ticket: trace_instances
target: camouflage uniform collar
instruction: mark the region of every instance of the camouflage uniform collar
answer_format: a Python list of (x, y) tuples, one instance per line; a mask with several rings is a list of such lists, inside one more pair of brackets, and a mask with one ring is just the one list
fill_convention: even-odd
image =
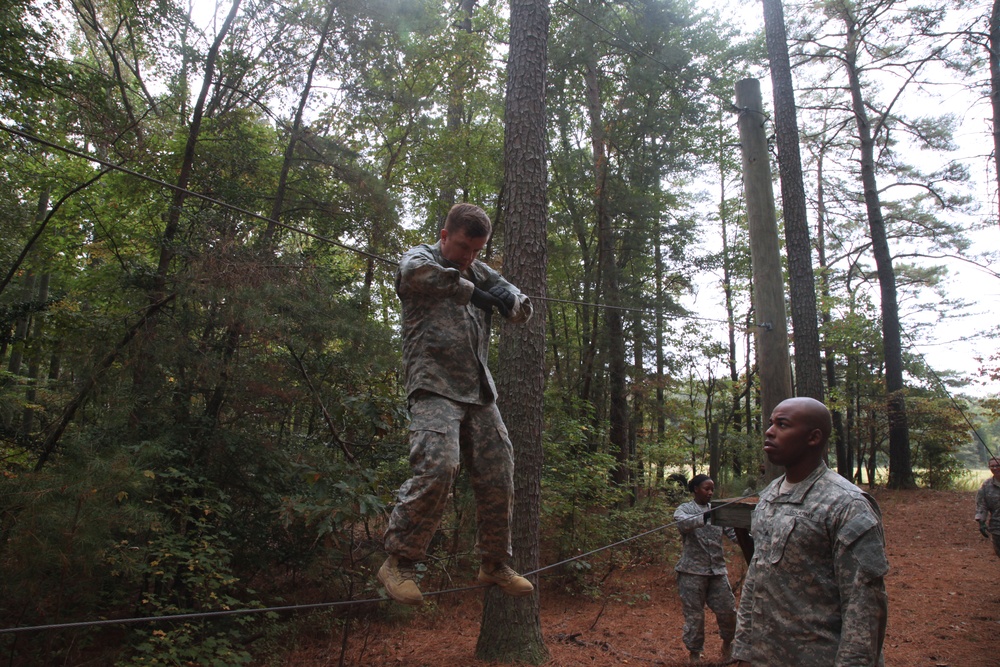
[[(790, 493), (783, 495), (776, 495), (772, 502), (780, 502), (798, 504), (803, 502), (806, 495), (813, 486), (826, 472), (828, 469), (824, 461), (820, 461), (816, 468), (804, 479), (795, 485)], [(781, 483), (785, 479), (784, 475), (776, 480), (775, 493), (777, 493)]]

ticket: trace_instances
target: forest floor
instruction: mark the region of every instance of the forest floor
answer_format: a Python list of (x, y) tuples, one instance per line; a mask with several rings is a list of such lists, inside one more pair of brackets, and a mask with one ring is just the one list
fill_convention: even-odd
[[(995, 640), (1000, 634), (1000, 563), (972, 520), (975, 493), (921, 490), (906, 492), (879, 490), (875, 494), (883, 511), (891, 570), (887, 578), (889, 618), (885, 649), (886, 667), (998, 667), (1000, 659)], [(632, 665), (683, 665), (687, 654), (680, 639), (683, 620), (672, 567), (657, 564), (615, 570), (601, 582), (601, 594), (593, 596), (572, 595), (542, 580), (540, 592), (542, 633), (550, 655), (548, 667)], [(353, 623), (346, 641), (340, 632), (308, 638), (301, 636), (284, 649), (280, 658), (267, 662), (288, 667), (307, 667), (333, 665), (432, 667), (446, 666), (477, 667), (491, 664), (474, 659), (482, 607), (482, 591), (437, 596), (417, 612), (394, 604), (397, 613), (381, 613)], [(719, 659), (720, 642), (712, 614), (707, 612), (705, 666)], [(737, 590), (747, 567), (735, 547), (729, 554), (730, 578)]]

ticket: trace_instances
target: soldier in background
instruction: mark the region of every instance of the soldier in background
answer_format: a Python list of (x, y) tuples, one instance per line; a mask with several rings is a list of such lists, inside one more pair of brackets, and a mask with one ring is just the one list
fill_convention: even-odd
[(682, 637), (692, 663), (700, 662), (705, 641), (705, 605), (715, 613), (722, 641), (722, 658), (729, 661), (736, 624), (735, 598), (729, 582), (723, 547), (723, 536), (736, 541), (735, 529), (715, 526), (711, 523), (710, 502), (715, 492), (715, 483), (708, 475), (698, 474), (688, 484), (688, 488), (693, 494), (693, 500), (679, 506), (673, 515), (683, 539), (682, 555), (675, 568), (685, 621)]
[(732, 654), (739, 667), (800, 667), (806, 665), (837, 667), (874, 667), (881, 664), (887, 617), (887, 597), (883, 578), (888, 571), (881, 514), (873, 498), (831, 470), (824, 464), (825, 451), (831, 430), (831, 414), (821, 402), (800, 396), (782, 402), (773, 410), (764, 443), (765, 454), (773, 464), (785, 467), (785, 474), (772, 482), (761, 494), (751, 521), (755, 552), (743, 587)]
[(993, 548), (997, 556), (1000, 557), (1000, 457), (992, 457), (988, 463), (992, 476), (983, 482), (977, 494), (975, 519), (979, 524), (979, 530), (985, 538), (991, 538)]
[(388, 557), (376, 575), (391, 598), (404, 604), (419, 605), (423, 599), (413, 565), (423, 559), (441, 518), (461, 461), (467, 467), (477, 506), (478, 531), (476, 549), (482, 561), (478, 581), (498, 585), (505, 593), (516, 596), (531, 594), (534, 586), (505, 563), (511, 556), (510, 520), (513, 504), (513, 449), (496, 404), (497, 390), (487, 365), (492, 313), (494, 309), (512, 323), (524, 323), (533, 315), (529, 299), (491, 268), (476, 258), (492, 234), (490, 219), (480, 207), (462, 203), (451, 208), (437, 244), (416, 246), (403, 255), (396, 276), (396, 290), (402, 305), (403, 372), (411, 420), (409, 430), (411, 477), (401, 488), (383, 540)]

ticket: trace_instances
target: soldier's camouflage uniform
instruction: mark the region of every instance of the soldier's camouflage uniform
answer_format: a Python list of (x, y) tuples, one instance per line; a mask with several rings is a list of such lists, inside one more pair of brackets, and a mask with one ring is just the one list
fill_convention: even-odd
[(683, 544), (682, 555), (675, 568), (685, 621), (682, 638), (687, 649), (692, 652), (702, 652), (704, 648), (705, 630), (705, 604), (715, 613), (721, 638), (725, 641), (731, 641), (734, 637), (736, 622), (735, 599), (729, 582), (723, 547), (723, 535), (735, 541), (736, 536), (733, 528), (725, 528), (706, 523), (703, 516), (711, 507), (691, 501), (678, 506), (674, 514), (674, 519), (682, 536)]
[(987, 530), (990, 534), (994, 550), (997, 556), (1000, 557), (1000, 483), (993, 476), (982, 483), (977, 495), (975, 521), (987, 521)]
[(755, 550), (744, 584), (738, 614), (738, 625), (732, 653), (733, 658), (750, 662), (755, 667), (873, 667), (881, 664), (887, 616), (887, 597), (883, 579), (888, 570), (880, 512), (874, 499), (822, 464), (789, 493), (778, 495), (782, 476), (765, 488), (751, 518)]
[(461, 460), (468, 470), (477, 505), (477, 552), (482, 558), (501, 562), (511, 557), (510, 518), (513, 494), (513, 451), (496, 404), (496, 387), (487, 366), (491, 315), (469, 303), (475, 286), (487, 291), (498, 283), (516, 296), (516, 304), (508, 320), (515, 323), (526, 322), (533, 312), (529, 299), (494, 270), (477, 259), (464, 274), (443, 258), (438, 244), (417, 246), (403, 255), (396, 276), (396, 290), (402, 304), (403, 371), (410, 412), (409, 439), (412, 477), (400, 487), (384, 540), (387, 553), (415, 561), (422, 559), (438, 526)]

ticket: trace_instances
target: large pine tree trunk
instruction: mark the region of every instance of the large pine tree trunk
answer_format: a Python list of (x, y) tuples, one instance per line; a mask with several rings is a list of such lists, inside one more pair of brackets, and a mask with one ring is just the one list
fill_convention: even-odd
[(789, 281), (790, 308), (793, 327), (795, 380), (798, 395), (824, 400), (824, 393), (817, 319), (816, 299), (801, 161), (794, 95), (787, 44), (783, 10), (781, 0), (763, 0), (766, 40), (770, 63), (775, 111), (775, 139), (777, 148)]
[[(1000, 0), (994, 0), (991, 13), (989, 29), (989, 58), (990, 80), (990, 98), (992, 107), (993, 121), (992, 129), (994, 148), (994, 158), (996, 181), (998, 188), (997, 195), (998, 213), (1000, 213)], [(998, 215), (998, 225), (1000, 225), (1000, 215)]]
[[(547, 0), (514, 0), (510, 3), (511, 27), (506, 106), (504, 233), (504, 275), (527, 294), (546, 297), (547, 239), (546, 235), (547, 201), (545, 97), (548, 33), (550, 16)], [(521, 326), (503, 325), (500, 343), (497, 382), (502, 412), (515, 449), (515, 494), (512, 530), (515, 569), (526, 571), (538, 569), (543, 417), (542, 411), (545, 371), (545, 305), (538, 301), (533, 319)], [(549, 659), (541, 629), (537, 577), (535, 593), (523, 598), (507, 597), (492, 587), (486, 593), (476, 657), (483, 660), (540, 664)]]
[(901, 336), (895, 275), (882, 212), (875, 170), (875, 139), (862, 94), (857, 62), (857, 26), (849, 17), (845, 17), (848, 43), (845, 60), (860, 147), (861, 172), (863, 191), (881, 295), (882, 332), (886, 373), (887, 408), (889, 427), (889, 474), (888, 485), (892, 488), (913, 488), (915, 484), (912, 466), (904, 392)]
[[(662, 451), (666, 435), (665, 377), (664, 338), (664, 320), (662, 304), (665, 302), (664, 297), (663, 279), (664, 267), (661, 244), (661, 230), (658, 228), (654, 252), (655, 258), (655, 275), (656, 303), (662, 307), (657, 307), (655, 312), (656, 376), (656, 428), (658, 451)], [(666, 464), (665, 456), (661, 454), (661, 459), (656, 461), (656, 477), (657, 487), (664, 479), (664, 471)]]
[(627, 403), (625, 349), (622, 319), (620, 288), (614, 238), (610, 217), (607, 207), (607, 159), (601, 97), (596, 62), (588, 62), (585, 66), (586, 96), (589, 110), (595, 184), (594, 198), (598, 229), (599, 257), (603, 302), (607, 306), (603, 312), (608, 359), (608, 377), (610, 398), (609, 415), (610, 447), (618, 459), (613, 477), (616, 484), (623, 486), (628, 485), (631, 477), (631, 462), (628, 443), (628, 408)]
[[(817, 244), (820, 273), (821, 293), (824, 298), (824, 303), (829, 304), (830, 288), (826, 257), (825, 230), (826, 215), (824, 177), (824, 158), (822, 148), (816, 160), (817, 166)], [(831, 405), (837, 468), (839, 474), (847, 479), (851, 480), (851, 470), (844, 428), (842, 410)], [(824, 360), (827, 378), (827, 386), (832, 394), (838, 384), (835, 348), (829, 344), (824, 349)], [(832, 315), (829, 305), (824, 305), (821, 312), (822, 322), (828, 325), (832, 322)]]

